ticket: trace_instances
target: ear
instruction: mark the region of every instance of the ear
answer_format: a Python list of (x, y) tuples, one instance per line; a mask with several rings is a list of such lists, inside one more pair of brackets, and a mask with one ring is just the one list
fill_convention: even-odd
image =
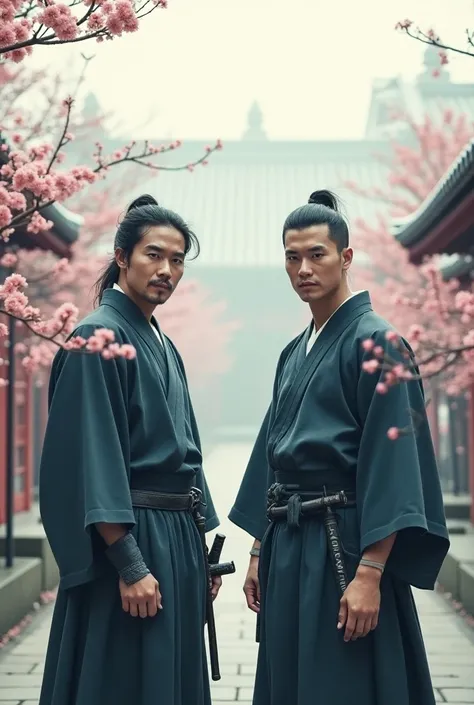
[(352, 263), (353, 257), (353, 252), (352, 248), (348, 247), (343, 249), (341, 254), (342, 256), (342, 267), (343, 271), (347, 271), (350, 267)]
[(116, 262), (120, 269), (125, 269), (128, 267), (128, 263), (124, 250), (120, 248), (117, 248), (114, 253), (115, 259)]

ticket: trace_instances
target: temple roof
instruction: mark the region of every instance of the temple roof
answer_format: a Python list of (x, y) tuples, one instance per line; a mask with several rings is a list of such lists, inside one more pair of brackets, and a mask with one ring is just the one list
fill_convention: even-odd
[[(451, 221), (444, 230), (449, 230), (445, 244), (445, 249), (438, 248), (433, 244), (431, 249), (435, 247), (435, 252), (456, 252), (456, 244), (452, 243), (459, 237), (458, 245), (460, 253), (469, 253), (469, 247), (473, 248), (474, 240), (470, 235), (474, 227), (474, 211), (472, 205), (474, 190), (474, 138), (454, 162), (443, 177), (425, 199), (416, 211), (408, 216), (394, 220), (392, 226), (393, 233), (401, 244), (410, 249), (417, 248), (417, 257), (422, 256), (425, 241), (429, 238), (433, 239), (438, 230), (442, 232), (443, 220), (450, 217)], [(463, 218), (459, 219), (455, 227), (453, 220), (465, 203)], [(425, 254), (435, 254), (429, 248), (428, 242)]]
[[(193, 174), (183, 170), (169, 174), (162, 172), (129, 192), (130, 200), (140, 193), (147, 192), (155, 196), (160, 203), (178, 212), (191, 224), (201, 241), (201, 255), (192, 266), (256, 267), (281, 266), (283, 249), (281, 235), (283, 223), (290, 211), (306, 202), (311, 192), (324, 187), (333, 190), (341, 197), (346, 215), (352, 224), (358, 217), (373, 222), (380, 206), (351, 192), (344, 183), (352, 182), (362, 189), (370, 189), (382, 180), (385, 167), (375, 159), (375, 153), (383, 151), (384, 144), (369, 142), (291, 142), (275, 141), (257, 142), (236, 141), (224, 143), (224, 149), (211, 155), (208, 167), (197, 166)], [(167, 158), (167, 163), (187, 163), (200, 156), (205, 148), (205, 143), (187, 142)], [(106, 249), (111, 249), (111, 238), (107, 238)]]

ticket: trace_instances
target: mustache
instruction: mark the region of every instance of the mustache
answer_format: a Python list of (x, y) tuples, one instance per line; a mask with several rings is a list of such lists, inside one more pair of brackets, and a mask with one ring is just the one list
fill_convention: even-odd
[(172, 285), (170, 281), (166, 280), (153, 280), (149, 282), (150, 287), (151, 286), (164, 286), (170, 290), (172, 290)]

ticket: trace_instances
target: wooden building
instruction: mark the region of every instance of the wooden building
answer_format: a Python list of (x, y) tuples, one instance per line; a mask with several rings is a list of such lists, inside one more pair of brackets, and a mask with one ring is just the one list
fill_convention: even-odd
[[(418, 265), (424, 257), (439, 254), (446, 255), (443, 274), (446, 279), (457, 277), (466, 288), (471, 289), (474, 279), (474, 141), (473, 139), (418, 209), (408, 217), (394, 222), (394, 235), (409, 251), (410, 260)], [(471, 521), (474, 521), (474, 383), (467, 398), (463, 397), (447, 400), (448, 441), (452, 466), (451, 487), (447, 489), (457, 494), (471, 493)], [(443, 400), (439, 391), (437, 409), (439, 415)]]
[[(43, 437), (45, 418), (44, 412), (46, 389), (36, 387), (31, 376), (26, 373), (18, 360), (16, 366), (14, 435), (15, 442), (14, 503), (15, 512), (25, 511), (29, 509), (32, 501), (40, 447)], [(43, 215), (54, 223), (52, 229), (45, 232), (31, 233), (19, 227), (11, 239), (11, 244), (27, 249), (38, 249), (51, 252), (61, 258), (70, 256), (72, 245), (78, 236), (82, 219), (58, 203), (44, 210)], [(0, 524), (5, 522), (6, 462), (7, 405), (7, 388), (0, 385)], [(4, 363), (0, 365), (0, 378), (6, 379), (8, 375), (8, 342), (0, 338), (0, 357)], [(17, 324), (17, 337), (20, 341), (24, 331), (22, 326)], [(0, 283), (8, 273), (0, 267)], [(5, 250), (5, 244), (0, 239), (0, 258)], [(7, 316), (0, 314), (0, 322), (8, 323)]]

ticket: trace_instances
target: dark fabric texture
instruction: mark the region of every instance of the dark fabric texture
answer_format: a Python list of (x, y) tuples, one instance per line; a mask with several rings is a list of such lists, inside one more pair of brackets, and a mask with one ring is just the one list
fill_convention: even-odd
[[(312, 329), (308, 329), (283, 350), (277, 369), (272, 403), (267, 413), (229, 518), (254, 537), (263, 540), (260, 561), (262, 604), (260, 620), (260, 646), (254, 705), (343, 705), (349, 701), (356, 705), (432, 705), (434, 701), (424, 648), (410, 586), (432, 589), (449, 545), (439, 479), (425, 410), (422, 384), (415, 380), (397, 385), (384, 395), (374, 391), (381, 375), (362, 371), (364, 339), (372, 338), (386, 349), (399, 362), (402, 357), (385, 338), (390, 326), (372, 311), (368, 293), (362, 293), (347, 301), (328, 322), (308, 355), (305, 348)], [(307, 474), (317, 484), (331, 469), (356, 483), (356, 507), (336, 511), (351, 580), (365, 548), (397, 531), (398, 535), (383, 577), (380, 624), (372, 635), (345, 645), (342, 634), (336, 630), (339, 597), (328, 554), (324, 527), (318, 519), (304, 519), (296, 530), (283, 523), (269, 524), (265, 511), (267, 489), (274, 481), (276, 472)], [(386, 430), (393, 425), (405, 430), (399, 441), (389, 441)]]
[[(99, 355), (59, 352), (54, 361), (50, 384), (50, 406), (40, 471), (40, 508), (45, 530), (60, 570), (61, 582), (50, 639), (40, 704), (47, 705), (151, 705), (162, 692), (164, 705), (210, 705), (204, 643), (205, 599), (205, 572), (198, 533), (190, 512), (132, 508), (130, 485), (134, 477), (149, 477), (155, 491), (181, 492), (193, 484), (202, 490), (207, 531), (219, 525), (202, 469), (201, 447), (181, 359), (170, 340), (163, 336), (164, 347), (160, 345), (147, 320), (131, 300), (119, 291), (107, 290), (100, 307), (80, 324), (74, 334), (88, 337), (98, 328), (113, 329), (117, 342), (132, 344), (138, 352), (135, 360), (105, 360)], [(164, 609), (155, 618), (133, 618), (121, 610), (117, 573), (105, 556), (106, 546), (94, 525), (99, 522), (125, 524), (132, 532), (151, 572), (160, 584)]]

